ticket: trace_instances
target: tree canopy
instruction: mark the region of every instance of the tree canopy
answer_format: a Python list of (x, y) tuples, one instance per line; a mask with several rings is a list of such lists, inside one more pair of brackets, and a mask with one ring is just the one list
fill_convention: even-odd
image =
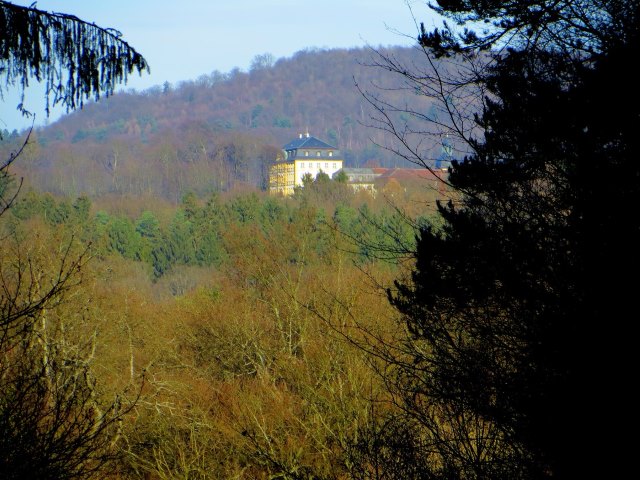
[[(470, 149), (464, 160), (452, 163), (449, 180), (463, 197), (439, 208), (445, 224), (437, 229), (426, 225), (419, 232), (412, 279), (398, 282), (389, 299), (403, 315), (408, 334), (396, 344), (379, 344), (378, 354), (388, 362), (383, 373), (402, 410), (360, 446), (380, 466), (386, 478), (576, 478), (606, 471), (604, 458), (611, 452), (605, 442), (614, 437), (610, 416), (619, 408), (618, 385), (607, 376), (626, 367), (631, 346), (619, 337), (629, 312), (635, 310), (633, 289), (628, 282), (640, 265), (637, 249), (640, 227), (635, 207), (640, 197), (640, 170), (637, 163), (640, 96), (635, 88), (626, 93), (624, 109), (607, 95), (615, 90), (626, 66), (639, 52), (638, 1), (440, 1), (434, 9), (470, 29), (421, 32), (418, 39), (431, 65), (444, 71), (433, 59), (448, 56), (453, 63), (483, 55), (484, 67), (474, 71), (484, 93), (476, 116), (449, 116), (453, 131), (460, 120), (472, 121), (480, 135), (458, 137)], [(430, 82), (435, 92), (443, 85), (443, 76), (419, 77), (408, 68), (395, 70), (410, 82)], [(403, 129), (388, 116), (381, 121), (403, 141)], [(444, 112), (455, 103), (439, 89)], [(418, 149), (410, 154), (420, 161)]]
[[(455, 26), (445, 23), (444, 29), (427, 32), (423, 27), (419, 39), (422, 44), (431, 48), (438, 54), (458, 52), (465, 50), (499, 48), (507, 46), (528, 51), (538, 50), (561, 52), (583, 60), (591, 55), (602, 53), (621, 41), (626, 41), (629, 30), (638, 20), (633, 4), (624, 0), (490, 0), (479, 2), (471, 0), (439, 0), (430, 5), (437, 13), (454, 22)], [(464, 25), (462, 31), (457, 27)]]

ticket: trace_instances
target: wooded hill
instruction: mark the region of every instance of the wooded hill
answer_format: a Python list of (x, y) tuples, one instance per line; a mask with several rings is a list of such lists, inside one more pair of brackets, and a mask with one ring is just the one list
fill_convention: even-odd
[[(378, 145), (388, 145), (391, 140), (382, 130), (371, 128), (371, 108), (359, 90), (378, 91), (396, 105), (424, 103), (424, 112), (434, 109), (425, 98), (399, 84), (400, 80), (382, 68), (373, 66), (377, 53), (370, 49), (306, 50), (276, 61), (268, 54), (257, 56), (248, 72), (235, 69), (227, 73), (215, 72), (174, 86), (167, 83), (141, 92), (131, 91), (92, 103), (50, 125), (34, 132), (31, 145), (17, 166), (17, 173), (25, 178), (36, 189), (64, 195), (149, 194), (177, 202), (187, 190), (200, 194), (227, 190), (239, 183), (265, 188), (266, 172), (281, 146), (307, 129), (314, 135), (340, 148), (345, 156), (346, 166), (409, 166)], [(422, 51), (410, 48), (384, 49), (384, 55), (397, 57), (407, 64), (419, 63)], [(15, 149), (20, 139), (5, 136), (3, 150)], [(433, 145), (432, 157), (439, 155), (439, 145)]]

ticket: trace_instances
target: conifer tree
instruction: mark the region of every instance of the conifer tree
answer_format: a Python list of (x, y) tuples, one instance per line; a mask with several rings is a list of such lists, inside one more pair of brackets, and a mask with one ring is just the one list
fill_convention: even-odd
[[(456, 112), (451, 111), (449, 130), (458, 132), (471, 153), (451, 166), (449, 182), (463, 197), (440, 207), (444, 228), (420, 228), (411, 281), (398, 282), (389, 299), (403, 315), (408, 334), (395, 345), (380, 345), (378, 352), (389, 364), (383, 372), (401, 412), (364, 438), (360, 447), (382, 478), (579, 478), (603, 473), (614, 466), (615, 434), (610, 422), (621, 422), (619, 386), (610, 376), (625, 371), (631, 346), (620, 337), (634, 303), (635, 282), (629, 283), (639, 266), (640, 221), (634, 207), (640, 197), (640, 178), (638, 132), (640, 97), (636, 88), (625, 91), (625, 108), (610, 98), (628, 62), (640, 51), (640, 4), (636, 1), (569, 0), (556, 2), (517, 0), (479, 2), (439, 0), (436, 11), (460, 22), (486, 21), (493, 27), (481, 32), (445, 27), (444, 31), (420, 32), (419, 41), (433, 66), (436, 57), (457, 60), (482, 55), (485, 66), (474, 79), (484, 92), (483, 105), (473, 122), (482, 135), (466, 136)], [(392, 122), (378, 102), (383, 123), (403, 141), (402, 128)], [(395, 71), (411, 82), (424, 81), (401, 67)], [(448, 95), (440, 97), (444, 109), (455, 104)], [(446, 77), (435, 75), (430, 78), (435, 87)], [(440, 94), (453, 84), (440, 85)]]
[(100, 27), (69, 14), (48, 12), (35, 8), (35, 2), (31, 7), (18, 6), (6, 1), (0, 1), (0, 62), (0, 93), (8, 86), (19, 86), (24, 99), (24, 91), (30, 84), (30, 80), (44, 82), (47, 102), (47, 113), (51, 105), (60, 103), (68, 109), (81, 107), (86, 99), (112, 94), (116, 86), (123, 81), (135, 70), (141, 72), (148, 69), (146, 61), (137, 51), (121, 38), (121, 33), (114, 29)]

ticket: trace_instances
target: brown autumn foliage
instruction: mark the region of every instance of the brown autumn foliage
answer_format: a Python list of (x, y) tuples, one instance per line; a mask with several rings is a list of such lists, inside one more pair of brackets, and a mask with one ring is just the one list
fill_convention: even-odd
[[(316, 188), (289, 199), (272, 199), (245, 192), (227, 196), (210, 204), (196, 197), (183, 204), (183, 209), (222, 211), (228, 206), (251, 213), (241, 221), (229, 219), (220, 233), (226, 256), (223, 264), (211, 266), (177, 265), (159, 278), (153, 278), (144, 262), (101, 250), (102, 240), (94, 240), (89, 249), (102, 252), (82, 267), (83, 279), (61, 316), (80, 309), (74, 325), (74, 341), (92, 340), (91, 372), (105, 399), (138, 384), (141, 376), (145, 378), (140, 398), (122, 420), (117, 442), (119, 457), (111, 460), (112, 478), (140, 479), (199, 478), (267, 479), (272, 478), (347, 478), (364, 467), (353, 445), (391, 406), (374, 359), (352, 344), (367, 345), (375, 334), (383, 338), (394, 334), (396, 316), (382, 289), (401, 273), (401, 264), (359, 258), (357, 245), (337, 228), (339, 206), (357, 218), (358, 206), (383, 219), (389, 198), (349, 195), (337, 188), (332, 196)], [(96, 199), (90, 215), (99, 210), (136, 219), (142, 211), (154, 209), (163, 223), (174, 216), (176, 208), (146, 197)], [(91, 216), (83, 224), (48, 223), (36, 216), (26, 220), (7, 216), (7, 222), (37, 236), (75, 232), (79, 235), (94, 224)], [(257, 212), (266, 204), (288, 213), (265, 220)], [(411, 198), (400, 199), (410, 206)]]
[[(335, 331), (308, 307), (321, 309), (325, 318), (331, 318), (333, 324), (346, 326), (352, 320), (341, 316), (358, 312), (368, 321), (383, 321), (390, 312), (385, 298), (379, 295), (362, 295), (363, 274), (338, 249), (332, 259), (318, 262), (308, 239), (283, 236), (277, 239), (265, 237), (249, 227), (253, 236), (243, 232), (229, 233), (239, 242), (234, 253), (238, 258), (231, 268), (235, 274), (227, 277), (214, 289), (201, 288), (175, 302), (163, 317), (175, 329), (158, 363), (150, 368), (158, 389), (131, 436), (132, 462), (138, 472), (152, 472), (158, 479), (192, 475), (197, 478), (235, 477), (240, 478), (340, 478), (346, 476), (351, 468), (347, 448), (360, 426), (369, 419), (372, 398), (382, 396), (381, 386), (372, 375), (361, 352), (349, 348)], [(293, 251), (297, 262), (288, 262)]]
[(0, 259), (0, 468), (5, 478), (95, 478), (115, 469), (121, 461), (123, 453), (119, 445), (123, 422), (132, 409), (141, 388), (141, 376), (123, 378), (122, 372), (109, 371), (120, 381), (114, 382), (100, 369), (101, 325), (92, 300), (94, 276), (89, 267), (89, 250), (68, 229), (54, 228), (37, 218), (20, 223), (9, 221), (5, 214), (0, 225), (2, 247)]

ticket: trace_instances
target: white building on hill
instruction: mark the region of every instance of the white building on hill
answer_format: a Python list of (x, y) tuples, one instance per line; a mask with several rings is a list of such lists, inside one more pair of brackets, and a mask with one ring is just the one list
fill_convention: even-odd
[(308, 173), (314, 179), (321, 171), (331, 177), (343, 167), (343, 159), (338, 149), (312, 136), (308, 133), (300, 134), (299, 138), (290, 142), (283, 147), (283, 154), (270, 169), (269, 176), (269, 189), (271, 194), (292, 195), (296, 186), (303, 186), (302, 179)]

